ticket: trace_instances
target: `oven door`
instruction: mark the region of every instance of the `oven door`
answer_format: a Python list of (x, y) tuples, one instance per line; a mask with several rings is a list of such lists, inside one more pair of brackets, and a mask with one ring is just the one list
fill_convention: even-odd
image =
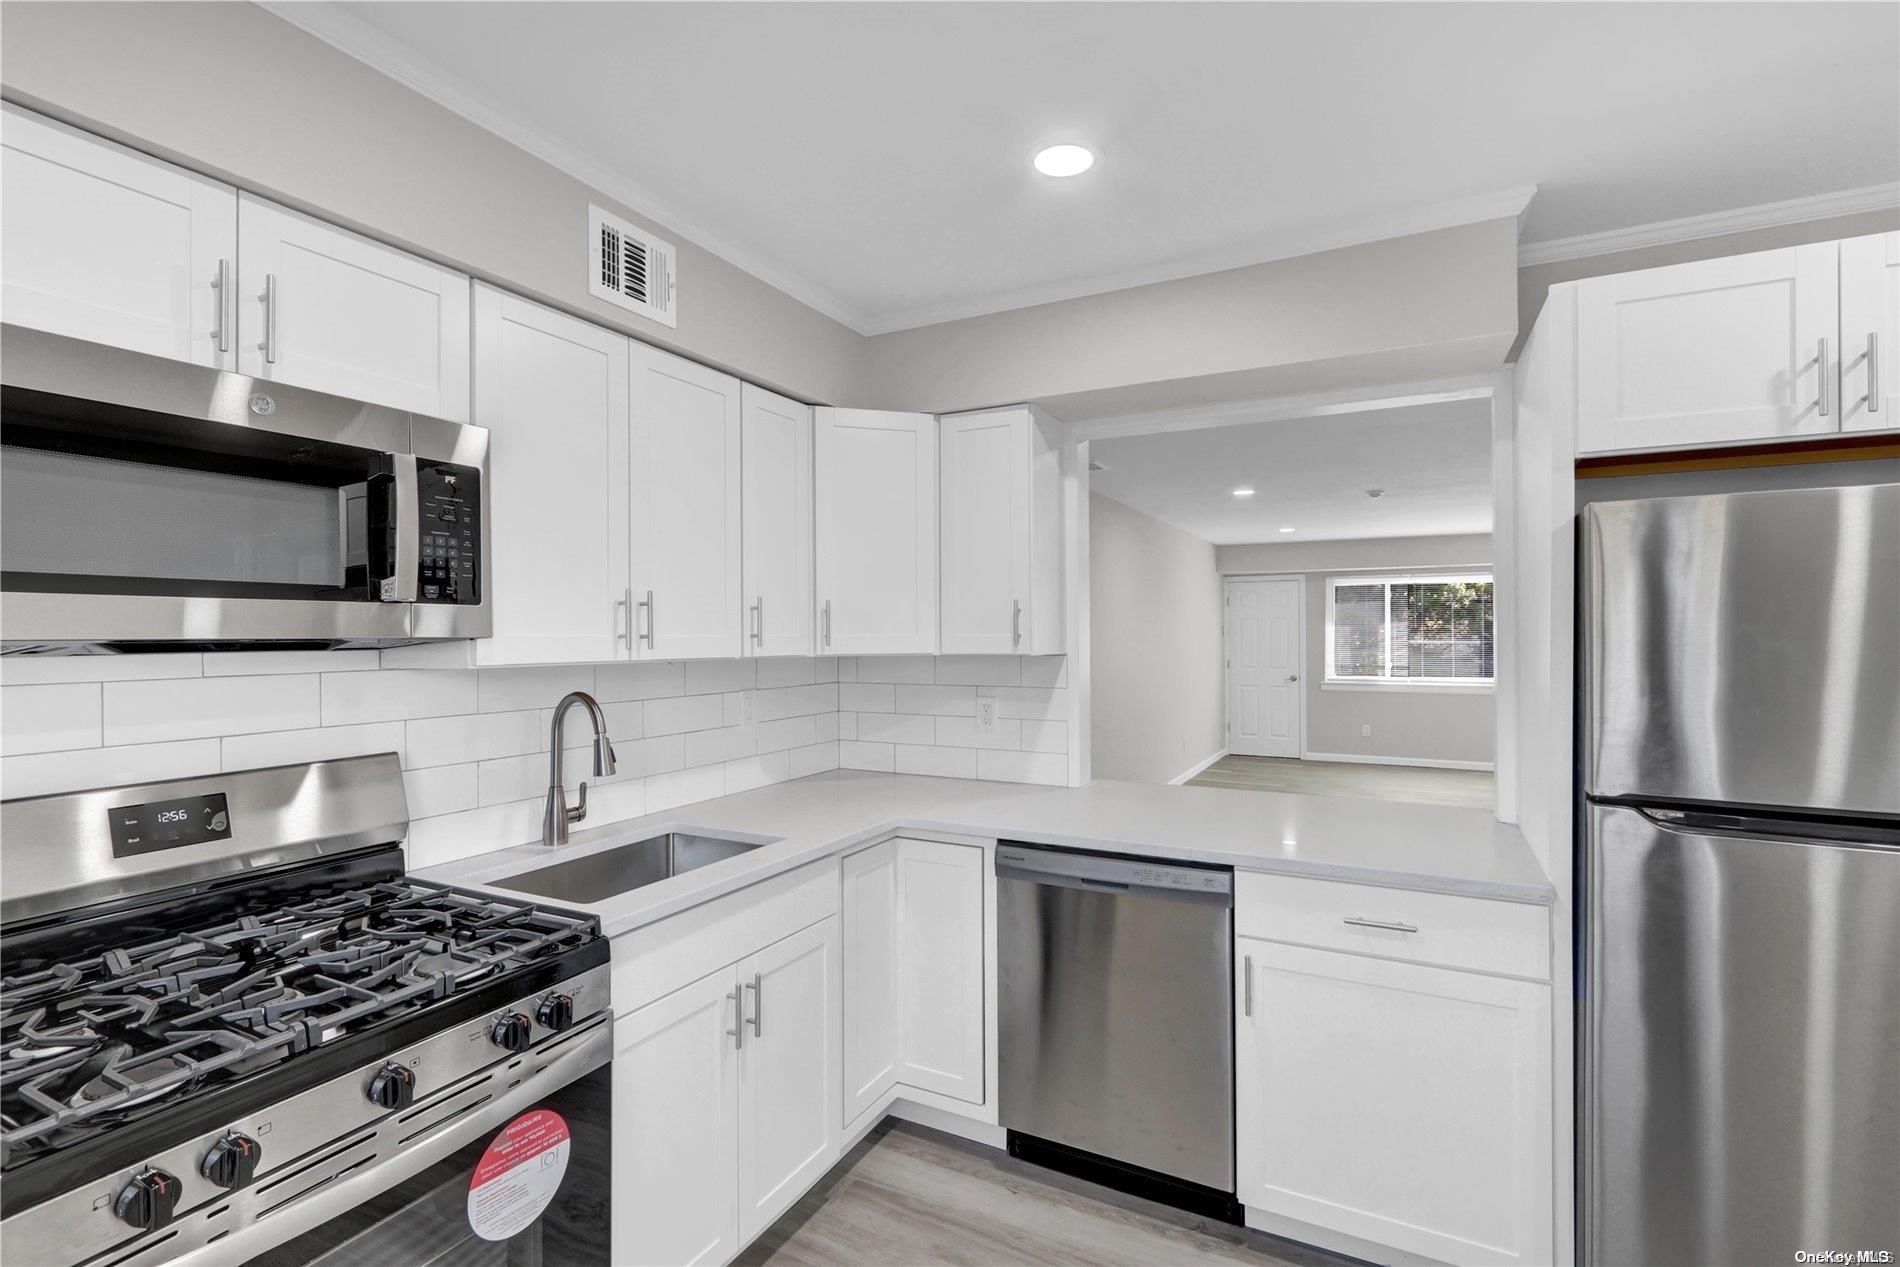
[(607, 1064), (490, 1123), (465, 1144), (439, 1160), (280, 1245), (248, 1260), (252, 1267), (552, 1267), (607, 1267), (611, 1244), (611, 1064)]

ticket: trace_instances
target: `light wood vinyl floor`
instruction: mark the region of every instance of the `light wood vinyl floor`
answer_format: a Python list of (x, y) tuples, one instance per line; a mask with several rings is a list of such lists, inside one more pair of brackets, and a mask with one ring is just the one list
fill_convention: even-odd
[(1354, 796), (1432, 804), (1492, 808), (1496, 797), (1492, 772), (1316, 761), (1283, 758), (1231, 755), (1220, 759), (1190, 781), (1188, 785), (1342, 796)]
[(874, 1131), (736, 1261), (735, 1267), (1223, 1267), (1341, 1267), (1349, 1262), (1258, 1233), (1177, 1211), (1049, 1171), (943, 1133), (904, 1123), (888, 1122)]

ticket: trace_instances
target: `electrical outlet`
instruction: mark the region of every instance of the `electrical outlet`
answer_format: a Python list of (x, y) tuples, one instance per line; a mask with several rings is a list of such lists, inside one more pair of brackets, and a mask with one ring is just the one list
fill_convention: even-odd
[(1360, 730), (1361, 736), (1369, 738), (1372, 734), (1372, 728), (1370, 724), (1362, 724)]
[(756, 721), (756, 691), (749, 690), (742, 692), (741, 724), (750, 724)]
[(976, 730), (983, 733), (994, 733), (996, 726), (996, 701), (994, 697), (978, 697), (977, 705)]

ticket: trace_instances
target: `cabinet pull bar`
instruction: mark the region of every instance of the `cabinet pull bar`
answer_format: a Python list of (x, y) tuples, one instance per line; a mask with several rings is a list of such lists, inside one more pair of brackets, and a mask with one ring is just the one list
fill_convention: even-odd
[(762, 973), (755, 973), (753, 980), (747, 986), (753, 993), (753, 1004), (752, 1015), (749, 1022), (751, 1026), (755, 1037), (762, 1037)]
[(762, 596), (758, 596), (751, 608), (753, 619), (752, 641), (756, 647), (762, 644), (763, 621), (762, 614)]
[(832, 643), (832, 607), (831, 600), (827, 599), (823, 604), (822, 615), (823, 642), (828, 648)]
[(1818, 341), (1818, 351), (1817, 355), (1819, 382), (1818, 415), (1824, 417), (1829, 415), (1828, 371), (1829, 367), (1828, 341), (1825, 337)]
[(1877, 332), (1870, 332), (1867, 337), (1867, 349), (1866, 354), (1867, 370), (1866, 374), (1867, 386), (1867, 412), (1874, 413), (1879, 411), (1879, 400), (1878, 368), (1879, 364)]
[(1252, 957), (1246, 955), (1243, 959), (1244, 975), (1244, 1015), (1250, 1019), (1254, 1013), (1254, 973)]
[(1407, 933), (1416, 933), (1420, 930), (1417, 926), (1395, 921), (1384, 921), (1354, 916), (1344, 918), (1343, 922), (1348, 925), (1359, 927)]
[(217, 321), (215, 335), (217, 352), (227, 353), (230, 348), (230, 321), (227, 310), (231, 301), (229, 284), (230, 260), (220, 258), (216, 275), (212, 283), (216, 298)]
[(1022, 606), (1020, 599), (1014, 599), (1013, 603), (1012, 622), (1012, 645), (1020, 645), (1022, 638), (1021, 626)]
[(654, 628), (656, 621), (653, 590), (648, 589), (645, 593), (644, 599), (635, 606), (645, 611), (645, 633), (635, 635), (645, 642), (650, 651), (654, 646)]
[(273, 364), (277, 361), (277, 279), (275, 274), (267, 274), (263, 293), (264, 313), (264, 338), (261, 347), (266, 363)]
[(741, 989), (737, 987), (726, 996), (734, 1003), (735, 1027), (723, 1032), (735, 1038), (735, 1050), (742, 1050), (744, 1043), (744, 1035), (745, 1023)]
[[(614, 640), (615, 644), (626, 643), (630, 648), (632, 643), (632, 630), (633, 616), (631, 608), (631, 588), (625, 590), (621, 599), (615, 600), (614, 607)], [(624, 610), (627, 617), (626, 628), (622, 628), (621, 617)]]

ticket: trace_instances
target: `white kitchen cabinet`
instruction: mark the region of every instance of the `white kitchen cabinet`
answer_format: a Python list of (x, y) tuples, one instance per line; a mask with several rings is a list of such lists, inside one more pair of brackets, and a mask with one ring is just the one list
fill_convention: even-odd
[(844, 858), (841, 914), (846, 964), (843, 1010), (845, 1090), (844, 1121), (855, 1121), (892, 1093), (926, 1092), (974, 1106), (987, 1103), (986, 1039), (993, 996), (985, 974), (988, 926), (985, 897), (986, 852), (983, 846), (896, 837)]
[(233, 188), (8, 105), (0, 119), (0, 147), (4, 147), (5, 182), (0, 182), (0, 305), (9, 323), (221, 369), (236, 366), (237, 193)]
[(635, 616), (634, 657), (644, 659), (737, 658), (741, 653), (741, 397), (739, 380), (637, 342), (631, 344), (630, 438), (631, 596)]
[(931, 654), (938, 649), (938, 453), (935, 418), (928, 414), (821, 407), (815, 410), (816, 536), (815, 565), (819, 655)]
[(1840, 391), (1842, 428), (1847, 431), (1880, 431), (1900, 429), (1900, 288), (1900, 231), (1845, 240), (1840, 243)]
[(1055, 420), (1028, 405), (946, 416), (939, 420), (940, 466), (941, 653), (948, 654), (1057, 654), (1064, 651), (1061, 445)]
[(466, 275), (249, 195), (238, 195), (238, 368), (248, 375), (461, 422), (470, 420), (470, 280)]
[(813, 424), (811, 408), (751, 384), (743, 384), (741, 392), (742, 540), (743, 654), (750, 656), (810, 656), (813, 652)]
[(839, 921), (834, 914), (622, 1017), (616, 1024), (614, 1066), (614, 1175), (613, 1262), (640, 1265), (722, 1264), (772, 1222), (834, 1163), (839, 1151), (837, 1029), (840, 988)]
[(1524, 1264), (1551, 1262), (1550, 994), (1546, 984), (1244, 937), (1236, 939), (1237, 1196), (1249, 1209), (1449, 1263)]
[(477, 664), (592, 663), (626, 657), (632, 618), (626, 606), (628, 566), (628, 339), (482, 284), (474, 292), (474, 421), (491, 431), (487, 492), (490, 514), (489, 567), (486, 584), (493, 615), (493, 636), (473, 643)]

